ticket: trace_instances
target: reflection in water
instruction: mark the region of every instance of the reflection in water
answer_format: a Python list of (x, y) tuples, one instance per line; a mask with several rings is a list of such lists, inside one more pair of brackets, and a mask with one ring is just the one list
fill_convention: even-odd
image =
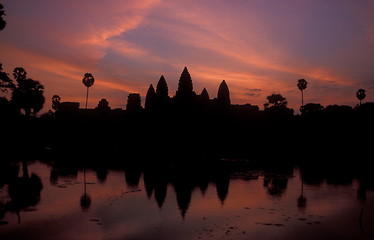
[(106, 181), (109, 171), (107, 169), (99, 168), (95, 170), (96, 172), (96, 177), (99, 183), (104, 184)]
[(146, 191), (148, 198), (151, 198), (152, 194), (153, 194), (159, 208), (162, 208), (163, 205), (167, 195), (167, 187), (170, 180), (169, 179), (167, 175), (167, 172), (165, 168), (158, 168), (157, 170), (153, 169), (146, 168), (144, 172), (144, 183)]
[(91, 203), (91, 199), (90, 195), (87, 194), (87, 190), (86, 173), (86, 169), (83, 170), (84, 180), (84, 192), (80, 199), (80, 205), (83, 211), (88, 211), (88, 210), (90, 207)]
[[(345, 239), (355, 239), (361, 234), (374, 234), (372, 228), (368, 227), (374, 218), (374, 210), (368, 204), (374, 202), (373, 185), (364, 174), (350, 174), (350, 180), (341, 174), (344, 169), (331, 173), (330, 169), (316, 168), (313, 174), (303, 166), (296, 170), (291, 166), (279, 168), (266, 168), (248, 165), (238, 167), (234, 164), (223, 162), (196, 168), (189, 166), (151, 166), (131, 165), (115, 171), (101, 167), (82, 168), (52, 164), (48, 166), (39, 163), (29, 165), (25, 161), (19, 165), (12, 163), (2, 165), (1, 171), (0, 222), (5, 225), (0, 233), (0, 238), (28, 231), (37, 231), (34, 226), (42, 222), (56, 231), (71, 229), (68, 238), (79, 238), (102, 239), (109, 235), (114, 238), (163, 239), (166, 233), (171, 238), (189, 239), (220, 238), (247, 239), (262, 235), (267, 239), (281, 238), (290, 239), (298, 239), (299, 231), (312, 233), (304, 239), (311, 239), (320, 236), (329, 236), (329, 239), (336, 239), (338, 225), (344, 230)], [(99, 228), (102, 235), (90, 235), (83, 229), (92, 229), (93, 224), (106, 227)], [(27, 220), (21, 220), (21, 211), (27, 211)], [(17, 225), (16, 222), (27, 223), (30, 229)], [(50, 239), (40, 232), (37, 239)], [(12, 221), (12, 216), (17, 216), (17, 222)], [(77, 196), (81, 196), (79, 205), (76, 200)], [(42, 179), (46, 179), (43, 192)], [(101, 184), (87, 184), (95, 181)], [(83, 216), (79, 208), (85, 212)], [(60, 230), (55, 226), (63, 226)], [(270, 227), (278, 228), (270, 231)], [(75, 231), (73, 226), (80, 228)], [(181, 226), (180, 219), (184, 219)]]
[(125, 174), (125, 178), (127, 186), (132, 189), (138, 189), (138, 187), (141, 175), (142, 172), (140, 167), (136, 166), (129, 166), (124, 169)]
[[(40, 194), (43, 187), (41, 180), (39, 176), (33, 173), (30, 175), (28, 169), (28, 165), (26, 161), (22, 161), (22, 174), (20, 178), (18, 175), (18, 171), (13, 171), (16, 169), (18, 170), (18, 166), (11, 164), (9, 165), (10, 171), (6, 175), (9, 179), (3, 179), (4, 183), (8, 185), (8, 195), (10, 200), (5, 202), (1, 201), (1, 206), (0, 215), (1, 219), (7, 211), (12, 212), (16, 214), (18, 219), (18, 223), (22, 222), (21, 221), (21, 211), (31, 210), (30, 207), (36, 206), (40, 200)], [(7, 171), (7, 169), (3, 169), (3, 171)]]
[(300, 210), (304, 211), (306, 207), (307, 203), (307, 199), (304, 195), (304, 182), (302, 178), (301, 180), (301, 193), (297, 200), (297, 205)]
[(293, 176), (293, 167), (289, 165), (289, 166), (285, 165), (285, 166), (278, 167), (268, 168), (264, 171), (264, 180), (263, 185), (267, 190), (268, 194), (273, 197), (282, 197), (282, 196), (285, 192), (287, 188), (289, 179)]

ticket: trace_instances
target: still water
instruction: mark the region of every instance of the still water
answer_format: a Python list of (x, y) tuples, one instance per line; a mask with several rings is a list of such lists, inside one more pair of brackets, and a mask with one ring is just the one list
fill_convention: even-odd
[(17, 171), (17, 175), (8, 181), (3, 175), (0, 187), (0, 239), (54, 239), (58, 240), (67, 239), (136, 239), (143, 240), (180, 239), (332, 239), (374, 239), (374, 192), (366, 189), (360, 179), (329, 179), (323, 176), (301, 180), (302, 169), (292, 168), (279, 171), (257, 169), (236, 171), (226, 171), (225, 167), (208, 173), (203, 171), (194, 172), (189, 170), (179, 171), (172, 167), (165, 169), (143, 169), (132, 167), (122, 170), (89, 169), (85, 170), (65, 169), (38, 162), (34, 162), (26, 165), (20, 163), (7, 171), (6, 175), (12, 176), (11, 171)]

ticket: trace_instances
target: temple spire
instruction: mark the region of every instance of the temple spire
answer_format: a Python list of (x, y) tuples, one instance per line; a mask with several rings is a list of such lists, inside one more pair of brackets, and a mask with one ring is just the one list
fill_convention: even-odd
[(179, 97), (179, 96), (183, 98), (185, 97), (189, 97), (192, 95), (193, 91), (193, 85), (191, 76), (187, 68), (188, 67), (185, 67), (180, 77), (178, 85), (178, 89), (176, 93), (176, 96)]
[(217, 99), (218, 103), (222, 106), (229, 106), (231, 105), (230, 94), (229, 89), (225, 81), (226, 80), (223, 80), (220, 85), (218, 90)]
[(150, 85), (147, 92), (145, 102), (145, 109), (149, 109), (153, 107), (154, 103), (154, 100), (155, 92), (154, 88), (152, 84), (150, 84)]

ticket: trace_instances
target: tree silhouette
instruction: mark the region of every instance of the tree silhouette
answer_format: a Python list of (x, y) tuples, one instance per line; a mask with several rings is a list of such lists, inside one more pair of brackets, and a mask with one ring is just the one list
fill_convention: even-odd
[(58, 95), (54, 95), (52, 98), (52, 108), (56, 111), (57, 111), (60, 105), (61, 101), (61, 97)]
[(0, 31), (4, 29), (6, 25), (6, 21), (3, 19), (3, 15), (4, 16), (6, 15), (4, 9), (3, 5), (1, 3), (0, 5)]
[(280, 94), (273, 94), (269, 96), (267, 96), (268, 103), (265, 103), (264, 105), (265, 109), (273, 107), (286, 107), (288, 103), (284, 97)]
[(6, 204), (6, 208), (10, 211), (16, 213), (18, 217), (18, 224), (21, 220), (20, 212), (26, 209), (31, 206), (36, 206), (40, 202), (41, 196), (41, 190), (43, 189), (43, 185), (40, 177), (33, 172), (29, 177), (27, 162), (23, 160), (22, 165), (22, 171), (23, 173), (21, 177), (15, 176), (15, 178), (9, 183), (8, 188), (8, 194), (11, 200)]
[(14, 90), (15, 86), (11, 78), (10, 79), (8, 73), (4, 72), (3, 73), (3, 68), (1, 62), (0, 65), (0, 90), (3, 92), (7, 92), (8, 89)]
[(17, 85), (13, 91), (12, 96), (12, 102), (16, 107), (20, 109), (24, 109), (26, 117), (29, 117), (31, 113), (35, 114), (40, 111), (43, 107), (45, 100), (43, 95), (44, 91), (44, 86), (39, 83), (41, 82), (27, 78), (27, 73), (22, 67), (18, 67), (14, 69), (13, 74), (14, 77), (17, 82)]
[(357, 93), (356, 91), (356, 96), (360, 102), (360, 107), (362, 103), (362, 100), (364, 100), (366, 96), (366, 91), (363, 89), (358, 89)]
[(303, 91), (307, 88), (307, 84), (308, 84), (306, 80), (304, 79), (299, 79), (297, 85), (297, 86), (301, 92), (302, 98), (302, 106), (304, 106)]
[(83, 78), (82, 81), (83, 83), (87, 88), (86, 100), (85, 109), (87, 109), (88, 97), (89, 92), (89, 88), (93, 85), (95, 80), (92, 74), (90, 73), (85, 73)]
[(20, 67), (16, 67), (13, 72), (13, 76), (14, 78), (17, 82), (20, 81), (25, 80), (27, 76), (27, 73), (24, 68)]
[(276, 117), (273, 119), (277, 119), (279, 118), (284, 119), (292, 117), (293, 113), (294, 113), (293, 109), (288, 108), (287, 106), (288, 102), (286, 100), (281, 94), (273, 94), (267, 97), (268, 103), (264, 103), (264, 111), (272, 117)]
[(308, 103), (304, 105), (300, 108), (301, 113), (304, 114), (312, 114), (320, 112), (323, 110), (324, 110), (324, 108), (321, 104), (317, 103)]

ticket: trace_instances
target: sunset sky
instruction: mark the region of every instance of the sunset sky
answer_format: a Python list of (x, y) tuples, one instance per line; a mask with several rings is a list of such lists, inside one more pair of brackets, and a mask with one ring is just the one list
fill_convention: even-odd
[(96, 107), (100, 99), (106, 98), (112, 108), (125, 108), (128, 93), (136, 92), (142, 95), (142, 105), (149, 84), (156, 85), (160, 76), (164, 75), (169, 87), (169, 95), (174, 96), (181, 72), (186, 65), (192, 77), (194, 89), (199, 95), (205, 86), (211, 98), (216, 97), (219, 84), (225, 78), (231, 92), (231, 103), (236, 104), (252, 103), (263, 108), (267, 96), (273, 93), (280, 93), (287, 98), (290, 107), (298, 109), (301, 103), (301, 97), (296, 85), (298, 79), (305, 78), (309, 84), (304, 94), (305, 102), (318, 102), (325, 106), (331, 104), (346, 104), (354, 107), (358, 102), (354, 94), (360, 88), (365, 88), (367, 95), (365, 101), (374, 101), (374, 0), (137, 0), (2, 0), (6, 13), (7, 26), (0, 34), (0, 59), (5, 71), (11, 73), (14, 67), (25, 67), (29, 77), (40, 81), (45, 87), (46, 102), (43, 111), (50, 109), (52, 94), (60, 95), (63, 101), (77, 101), (84, 107), (86, 90), (81, 81), (84, 73), (91, 72), (97, 80), (90, 90), (89, 108)]

